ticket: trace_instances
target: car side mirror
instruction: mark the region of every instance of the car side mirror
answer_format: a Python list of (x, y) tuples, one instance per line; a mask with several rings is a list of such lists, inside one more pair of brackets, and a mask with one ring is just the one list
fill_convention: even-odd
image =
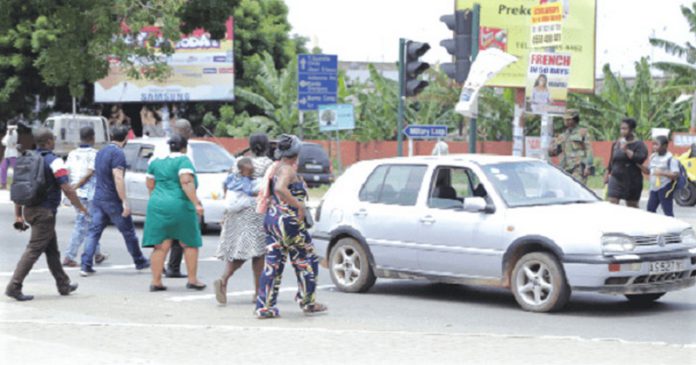
[(489, 213), (494, 213), (496, 209), (492, 206), (493, 205), (489, 206), (485, 199), (477, 196), (475, 196), (468, 198), (464, 198), (463, 208), (465, 212), (476, 213), (482, 213), (480, 212)]

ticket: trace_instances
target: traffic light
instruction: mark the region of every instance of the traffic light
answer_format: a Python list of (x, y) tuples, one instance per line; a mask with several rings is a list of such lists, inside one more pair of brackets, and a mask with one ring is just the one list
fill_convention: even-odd
[(443, 71), (451, 78), (455, 80), (460, 84), (465, 82), (468, 76), (472, 62), (471, 57), (473, 37), (472, 38), (473, 24), (473, 13), (468, 10), (459, 10), (453, 14), (445, 15), (440, 18), (454, 34), (452, 39), (441, 40), (440, 45), (444, 47), (449, 54), (453, 55), (454, 59), (454, 63), (445, 63), (440, 66)]
[(419, 94), (429, 83), (426, 81), (420, 79), (417, 77), (431, 67), (428, 63), (420, 61), (419, 58), (425, 54), (430, 48), (429, 44), (425, 43), (411, 41), (407, 41), (404, 49), (405, 57), (405, 62), (402, 68), (404, 82), (403, 83), (402, 96), (410, 97)]

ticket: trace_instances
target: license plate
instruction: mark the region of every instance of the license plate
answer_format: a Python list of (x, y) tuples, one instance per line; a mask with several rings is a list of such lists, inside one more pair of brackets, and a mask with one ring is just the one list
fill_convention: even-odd
[(663, 273), (681, 271), (682, 269), (682, 264), (680, 261), (671, 261), (665, 261), (649, 262), (649, 273)]
[(316, 175), (314, 177), (313, 175), (313, 179), (314, 181), (318, 181), (320, 180), (320, 176)]
[(321, 171), (323, 168), (323, 166), (318, 164), (306, 164), (305, 167), (308, 170), (314, 170)]

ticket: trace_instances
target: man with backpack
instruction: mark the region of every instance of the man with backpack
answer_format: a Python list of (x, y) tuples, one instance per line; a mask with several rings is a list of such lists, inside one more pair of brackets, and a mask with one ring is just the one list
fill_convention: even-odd
[(680, 177), (680, 163), (668, 150), (669, 139), (665, 136), (657, 136), (653, 142), (653, 153), (650, 158), (648, 167), (641, 166), (643, 173), (650, 176), (650, 193), (647, 210), (655, 213), (660, 205), (663, 211), (666, 216), (674, 216), (673, 209), (673, 199), (679, 183)]
[(128, 250), (135, 264), (136, 270), (143, 270), (151, 267), (148, 259), (144, 257), (137, 237), (126, 197), (126, 191), (124, 177), (126, 166), (126, 160), (123, 148), (126, 144), (130, 127), (122, 124), (111, 128), (111, 143), (100, 150), (97, 154), (95, 160), (95, 167), (96, 185), (90, 212), (92, 219), (89, 229), (87, 241), (82, 257), (80, 275), (85, 277), (92, 275), (97, 272), (93, 269), (95, 255), (102, 234), (109, 221), (115, 225), (123, 237)]
[(34, 137), (37, 147), (37, 151), (23, 151), (17, 160), (16, 170), (11, 188), (11, 198), (15, 204), (15, 228), (22, 231), (28, 228), (25, 223), (29, 223), (31, 230), (30, 241), (15, 270), (12, 278), (6, 289), (6, 295), (20, 301), (32, 300), (34, 296), (22, 294), (23, 282), (38, 258), (45, 252), (50, 272), (54, 276), (60, 295), (68, 295), (79, 287), (76, 283), (71, 283), (61, 264), (55, 227), (57, 208), (61, 203), (61, 190), (74, 206), (84, 214), (88, 212), (69, 183), (68, 172), (62, 160), (51, 152), (55, 146), (55, 137), (49, 129), (41, 128), (35, 132)]

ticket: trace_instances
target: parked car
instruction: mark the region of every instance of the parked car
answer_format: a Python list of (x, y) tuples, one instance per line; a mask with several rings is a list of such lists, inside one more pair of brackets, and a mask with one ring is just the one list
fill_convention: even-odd
[[(189, 154), (195, 167), (198, 180), (197, 194), (204, 208), (204, 215), (201, 220), (201, 227), (204, 231), (208, 225), (216, 225), (222, 222), (225, 206), (223, 196), (223, 183), (233, 165), (235, 160), (225, 149), (218, 145), (207, 141), (190, 140), (188, 147), (191, 151)], [(146, 185), (146, 171), (152, 156), (167, 156), (169, 149), (165, 138), (143, 138), (129, 141), (124, 148), (127, 164), (127, 170), (125, 177), (128, 200), (134, 215), (145, 216), (149, 195)]]
[(44, 127), (51, 129), (56, 137), (56, 144), (54, 154), (65, 157), (69, 152), (78, 147), (80, 143), (80, 129), (87, 126), (92, 127), (95, 132), (95, 148), (99, 149), (110, 141), (108, 126), (108, 122), (106, 118), (99, 116), (62, 114), (49, 116), (43, 124)]
[(696, 281), (696, 235), (690, 225), (676, 219), (603, 202), (592, 192), (560, 170), (543, 161), (505, 156), (451, 155), (443, 157), (396, 158), (361, 162), (350, 167), (331, 187), (316, 210), (313, 240), (320, 255), (327, 258), (331, 279), (340, 290), (348, 292), (365, 292), (372, 286), (377, 278), (424, 278), (436, 282), (492, 286), (510, 288), (516, 300), (523, 309), (536, 312), (547, 312), (563, 308), (573, 291), (588, 291), (626, 296), (630, 301), (645, 302), (655, 301), (667, 292), (692, 286)]
[[(333, 170), (331, 162), (327, 153), (321, 145), (314, 143), (303, 142), (298, 158), (298, 173), (305, 181), (309, 187), (315, 187), (324, 184), (330, 184), (334, 181)], [(269, 158), (274, 159), (274, 154), (277, 143), (274, 139), (270, 144), (268, 155)], [(236, 153), (235, 156), (243, 156), (248, 154), (251, 149), (247, 148)]]

